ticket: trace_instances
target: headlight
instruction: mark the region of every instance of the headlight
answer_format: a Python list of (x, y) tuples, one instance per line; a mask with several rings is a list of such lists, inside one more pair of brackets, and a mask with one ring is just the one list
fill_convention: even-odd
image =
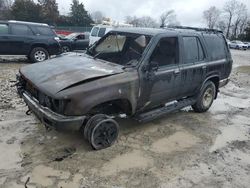
[(70, 101), (68, 100), (62, 100), (56, 99), (52, 99), (52, 107), (51, 109), (55, 112), (61, 114), (65, 113), (64, 112), (64, 108), (65, 110), (66, 104)]

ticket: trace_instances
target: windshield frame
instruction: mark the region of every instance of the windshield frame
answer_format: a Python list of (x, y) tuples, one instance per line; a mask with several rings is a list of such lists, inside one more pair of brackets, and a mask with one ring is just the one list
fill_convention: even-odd
[(101, 43), (110, 35), (123, 35), (129, 37), (127, 36), (132, 36), (137, 35), (139, 37), (141, 35), (143, 35), (150, 38), (145, 48), (142, 53), (140, 58), (135, 66), (132, 67), (137, 68), (139, 67), (141, 63), (144, 59), (152, 43), (154, 36), (155, 35), (151, 35), (142, 33), (137, 33), (122, 31), (110, 31), (107, 33), (101, 38), (93, 44), (87, 49), (86, 54), (92, 57), (93, 58), (97, 58), (101, 60), (105, 61), (121, 66), (125, 67), (128, 65), (123, 65), (115, 62), (107, 61), (107, 60), (96, 57), (94, 56), (98, 53), (95, 52), (95, 48)]

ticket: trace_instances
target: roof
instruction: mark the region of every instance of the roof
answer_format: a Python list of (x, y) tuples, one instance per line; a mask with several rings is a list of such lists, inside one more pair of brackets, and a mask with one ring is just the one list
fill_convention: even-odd
[(207, 33), (220, 33), (220, 31), (215, 30), (211, 30), (204, 28), (197, 28), (187, 27), (165, 28), (148, 28), (130, 27), (125, 27), (119, 28), (120, 27), (112, 29), (112, 31), (122, 32), (126, 32), (138, 34), (150, 35), (152, 36), (163, 33), (174, 34), (178, 33), (185, 34), (189, 34), (196, 33), (194, 34)]
[(150, 35), (154, 35), (162, 33), (170, 32), (171, 33), (175, 33), (177, 32), (173, 30), (161, 29), (151, 28), (147, 28), (131, 27), (123, 27), (121, 28), (117, 27), (119, 28), (115, 28), (111, 31), (124, 32), (126, 32), (138, 34)]
[(21, 21), (11, 20), (7, 20), (9, 21), (0, 21), (0, 23), (13, 23), (22, 24), (31, 25), (46, 26), (50, 26), (48, 24), (44, 23), (29, 22)]

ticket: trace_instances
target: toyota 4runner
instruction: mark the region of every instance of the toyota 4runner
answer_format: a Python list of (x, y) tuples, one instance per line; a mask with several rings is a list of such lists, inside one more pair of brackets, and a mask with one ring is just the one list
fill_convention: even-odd
[(111, 31), (88, 49), (85, 54), (80, 55), (74, 54), (66, 54), (61, 57), (42, 63), (30, 65), (20, 68), (17, 86), (18, 92), (23, 98), (29, 108), (45, 125), (58, 127), (69, 126), (83, 130), (84, 136), (90, 143), (94, 149), (101, 149), (111, 146), (118, 137), (118, 124), (114, 117), (124, 114), (141, 122), (148, 121), (190, 105), (195, 112), (204, 112), (208, 110), (219, 92), (219, 88), (227, 84), (232, 67), (232, 59), (225, 38), (221, 32), (216, 30), (181, 27), (176, 28), (158, 29), (124, 28)]

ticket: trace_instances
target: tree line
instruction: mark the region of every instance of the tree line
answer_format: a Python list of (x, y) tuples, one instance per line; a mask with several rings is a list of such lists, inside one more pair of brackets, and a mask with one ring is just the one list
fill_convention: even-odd
[(0, 20), (9, 20), (11, 19), (23, 21), (38, 22), (42, 22), (47, 23), (51, 25), (58, 26), (56, 25), (65, 26), (90, 26), (93, 21), (90, 15), (86, 10), (83, 4), (78, 1), (80, 0), (72, 0), (70, 8), (70, 13), (67, 15), (60, 15), (58, 8), (58, 4), (57, 4), (56, 0), (39, 0), (36, 2), (33, 0), (0, 0)]
[(250, 40), (250, 21), (248, 15), (248, 10), (245, 4), (241, 3), (236, 0), (228, 0), (224, 5), (223, 9), (220, 9), (214, 6), (211, 7), (203, 12), (203, 17), (205, 21), (208, 28), (215, 29), (220, 29), (225, 34), (226, 38), (231, 39), (237, 39)]
[[(33, 0), (0, 0), (0, 20), (6, 20), (11, 19), (35, 22), (44, 22), (56, 26), (91, 26), (92, 23), (99, 24), (104, 20), (110, 20), (105, 17), (101, 11), (96, 11), (91, 14), (85, 9), (84, 4), (79, 2), (79, 0), (72, 0), (69, 15), (61, 15), (59, 12), (56, 0), (37, 0), (36, 2)], [(248, 11), (246, 5), (235, 0), (228, 0), (222, 9), (220, 9), (215, 6), (209, 8), (203, 12), (203, 19), (209, 29), (221, 29), (228, 39), (235, 39), (250, 40), (250, 20), (248, 16)], [(149, 27), (156, 28), (163, 27), (180, 25), (180, 23), (177, 19), (176, 14), (174, 10), (164, 10), (157, 20), (149, 16), (144, 16), (140, 17), (134, 16), (129, 16), (125, 17), (125, 22), (136, 27)]]

